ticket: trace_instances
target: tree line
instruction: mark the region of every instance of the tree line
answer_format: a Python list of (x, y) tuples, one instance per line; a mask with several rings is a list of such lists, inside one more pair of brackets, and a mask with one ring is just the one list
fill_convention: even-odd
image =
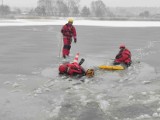
[[(37, 5), (35, 8), (29, 10), (27, 14), (27, 15), (34, 16), (38, 16), (49, 17), (47, 16), (56, 17), (66, 17), (70, 16), (77, 17), (94, 17), (104, 19), (110, 19), (114, 18), (119, 19), (128, 19), (139, 18), (141, 19), (155, 17), (160, 18), (160, 12), (160, 8), (156, 10), (157, 11), (159, 11), (158, 14), (150, 11), (155, 11), (153, 8), (148, 9), (136, 7), (134, 8), (119, 8), (121, 7), (111, 8), (107, 7), (102, 0), (96, 0), (91, 2), (89, 6), (80, 6), (80, 0), (38, 0)], [(11, 11), (9, 6), (5, 5), (0, 5), (0, 16), (4, 16), (12, 14), (15, 15), (19, 14), (18, 15), (22, 14), (22, 11), (18, 8), (15, 9)]]
[[(92, 1), (90, 5), (90, 7), (86, 6), (84, 6), (81, 8), (80, 4), (80, 0), (38, 0), (37, 5), (37, 7), (31, 10), (30, 10), (29, 14), (37, 16), (54, 16), (65, 17), (69, 16), (80, 17), (88, 17), (92, 16), (99, 17), (111, 16), (113, 14), (110, 11), (103, 2), (102, 0)], [(11, 13), (10, 7), (6, 5), (7, 6), (2, 5), (0, 7), (0, 15), (6, 15)], [(17, 9), (16, 12), (19, 12)]]
[(109, 10), (103, 2), (102, 0), (92, 1), (90, 7), (84, 6), (81, 9), (80, 4), (80, 0), (39, 0), (38, 3), (38, 5), (33, 12), (38, 15), (43, 16), (58, 16), (62, 17), (71, 16), (79, 17), (77, 16), (87, 17), (91, 16), (100, 17), (108, 16), (112, 15), (110, 11)]

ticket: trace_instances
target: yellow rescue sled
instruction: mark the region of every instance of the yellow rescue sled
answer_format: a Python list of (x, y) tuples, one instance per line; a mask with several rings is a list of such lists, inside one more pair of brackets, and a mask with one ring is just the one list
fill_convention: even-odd
[(100, 69), (109, 70), (124, 70), (125, 68), (123, 66), (119, 65), (102, 65), (98, 66)]

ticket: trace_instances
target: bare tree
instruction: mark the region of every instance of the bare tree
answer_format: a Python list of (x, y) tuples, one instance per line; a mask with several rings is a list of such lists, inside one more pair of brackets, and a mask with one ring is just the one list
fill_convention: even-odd
[[(40, 11), (44, 12), (45, 9), (45, 15), (49, 16), (54, 15), (56, 15), (57, 10), (55, 6), (57, 6), (55, 4), (56, 0), (39, 0), (38, 3), (38, 4), (37, 8), (40, 9), (38, 8), (42, 9)], [(43, 11), (43, 9), (44, 9), (44, 10)], [(38, 11), (39, 11), (39, 10), (38, 9)], [(40, 14), (40, 13), (39, 12), (39, 14)]]
[(3, 15), (1, 16), (6, 15), (7, 15), (11, 13), (10, 8), (9, 6), (5, 5), (0, 5), (0, 15)]
[(65, 2), (62, 0), (60, 0), (56, 2), (58, 11), (58, 15), (61, 16), (68, 16), (69, 14), (69, 9)]
[(145, 11), (143, 12), (142, 12), (138, 15), (141, 17), (147, 17), (145, 18), (149, 17), (150, 14), (149, 11)]
[(86, 17), (88, 17), (90, 14), (90, 9), (86, 6), (84, 6), (81, 11), (81, 16)]
[(79, 15), (79, 4), (80, 0), (39, 0), (38, 3), (38, 7), (37, 5), (38, 11), (39, 12), (44, 12), (43, 9), (45, 9), (45, 11), (46, 15), (63, 16), (68, 16), (70, 15), (75, 16)]
[(76, 17), (79, 13), (79, 6), (80, 0), (66, 0), (66, 3), (68, 7), (70, 15), (75, 16), (76, 14)]
[(107, 12), (106, 5), (102, 2), (104, 1), (98, 0), (96, 1), (92, 1), (91, 5), (92, 13), (97, 17), (104, 17), (106, 14), (106, 10)]
[(36, 11), (37, 15), (44, 16), (46, 16), (46, 11), (44, 6), (39, 7), (35, 8), (35, 13)]

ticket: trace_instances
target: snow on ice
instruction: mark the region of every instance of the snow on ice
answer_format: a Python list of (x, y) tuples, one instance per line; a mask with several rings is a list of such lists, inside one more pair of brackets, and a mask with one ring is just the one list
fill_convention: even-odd
[(109, 21), (75, 20), (75, 25), (77, 29), (78, 36), (78, 40), (77, 44), (72, 44), (71, 53), (71, 59), (78, 52), (80, 53), (80, 57), (86, 59), (82, 66), (85, 68), (95, 67), (102, 64), (110, 64), (117, 53), (118, 52), (119, 44), (124, 43), (131, 50), (132, 54), (133, 63), (131, 67), (123, 71), (107, 71), (97, 70), (94, 78), (82, 78), (83, 82), (75, 79), (58, 76), (58, 72), (57, 68), (61, 60), (59, 57), (59, 44), (61, 40), (60, 32), (61, 26), (67, 21), (63, 20), (0, 20), (0, 70), (0, 118), (4, 120), (84, 120), (158, 120), (160, 117), (160, 87), (160, 67), (159, 56), (160, 50), (159, 45), (160, 33), (160, 22), (128, 21)]

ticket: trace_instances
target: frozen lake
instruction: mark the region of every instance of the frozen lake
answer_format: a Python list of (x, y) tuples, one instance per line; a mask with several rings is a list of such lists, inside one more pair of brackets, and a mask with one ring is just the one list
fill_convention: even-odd
[[(95, 77), (91, 79), (83, 78), (85, 82), (69, 78), (63, 78), (58, 76), (57, 68), (61, 60), (59, 57), (59, 52), (61, 37), (60, 30), (64, 21), (61, 21), (54, 24), (50, 22), (45, 22), (45, 24), (34, 22), (30, 22), (26, 25), (21, 21), (1, 21), (0, 24), (0, 76), (0, 118), (3, 120), (82, 120), (160, 120), (160, 87), (160, 64), (159, 60), (160, 46), (160, 32), (159, 22), (148, 23), (140, 25), (140, 23), (134, 24), (126, 22), (112, 22), (112, 28), (111, 24), (102, 26), (100, 23), (94, 25), (87, 22), (75, 23), (76, 25), (78, 36), (78, 40), (77, 44), (72, 43), (71, 54), (71, 59), (78, 51), (80, 54), (80, 58), (85, 58), (85, 62), (82, 66), (87, 69), (103, 64), (109, 64), (118, 52), (119, 44), (124, 43), (131, 50), (134, 63), (129, 69), (122, 71), (105, 71), (97, 70)], [(130, 24), (125, 26), (125, 23)]]

